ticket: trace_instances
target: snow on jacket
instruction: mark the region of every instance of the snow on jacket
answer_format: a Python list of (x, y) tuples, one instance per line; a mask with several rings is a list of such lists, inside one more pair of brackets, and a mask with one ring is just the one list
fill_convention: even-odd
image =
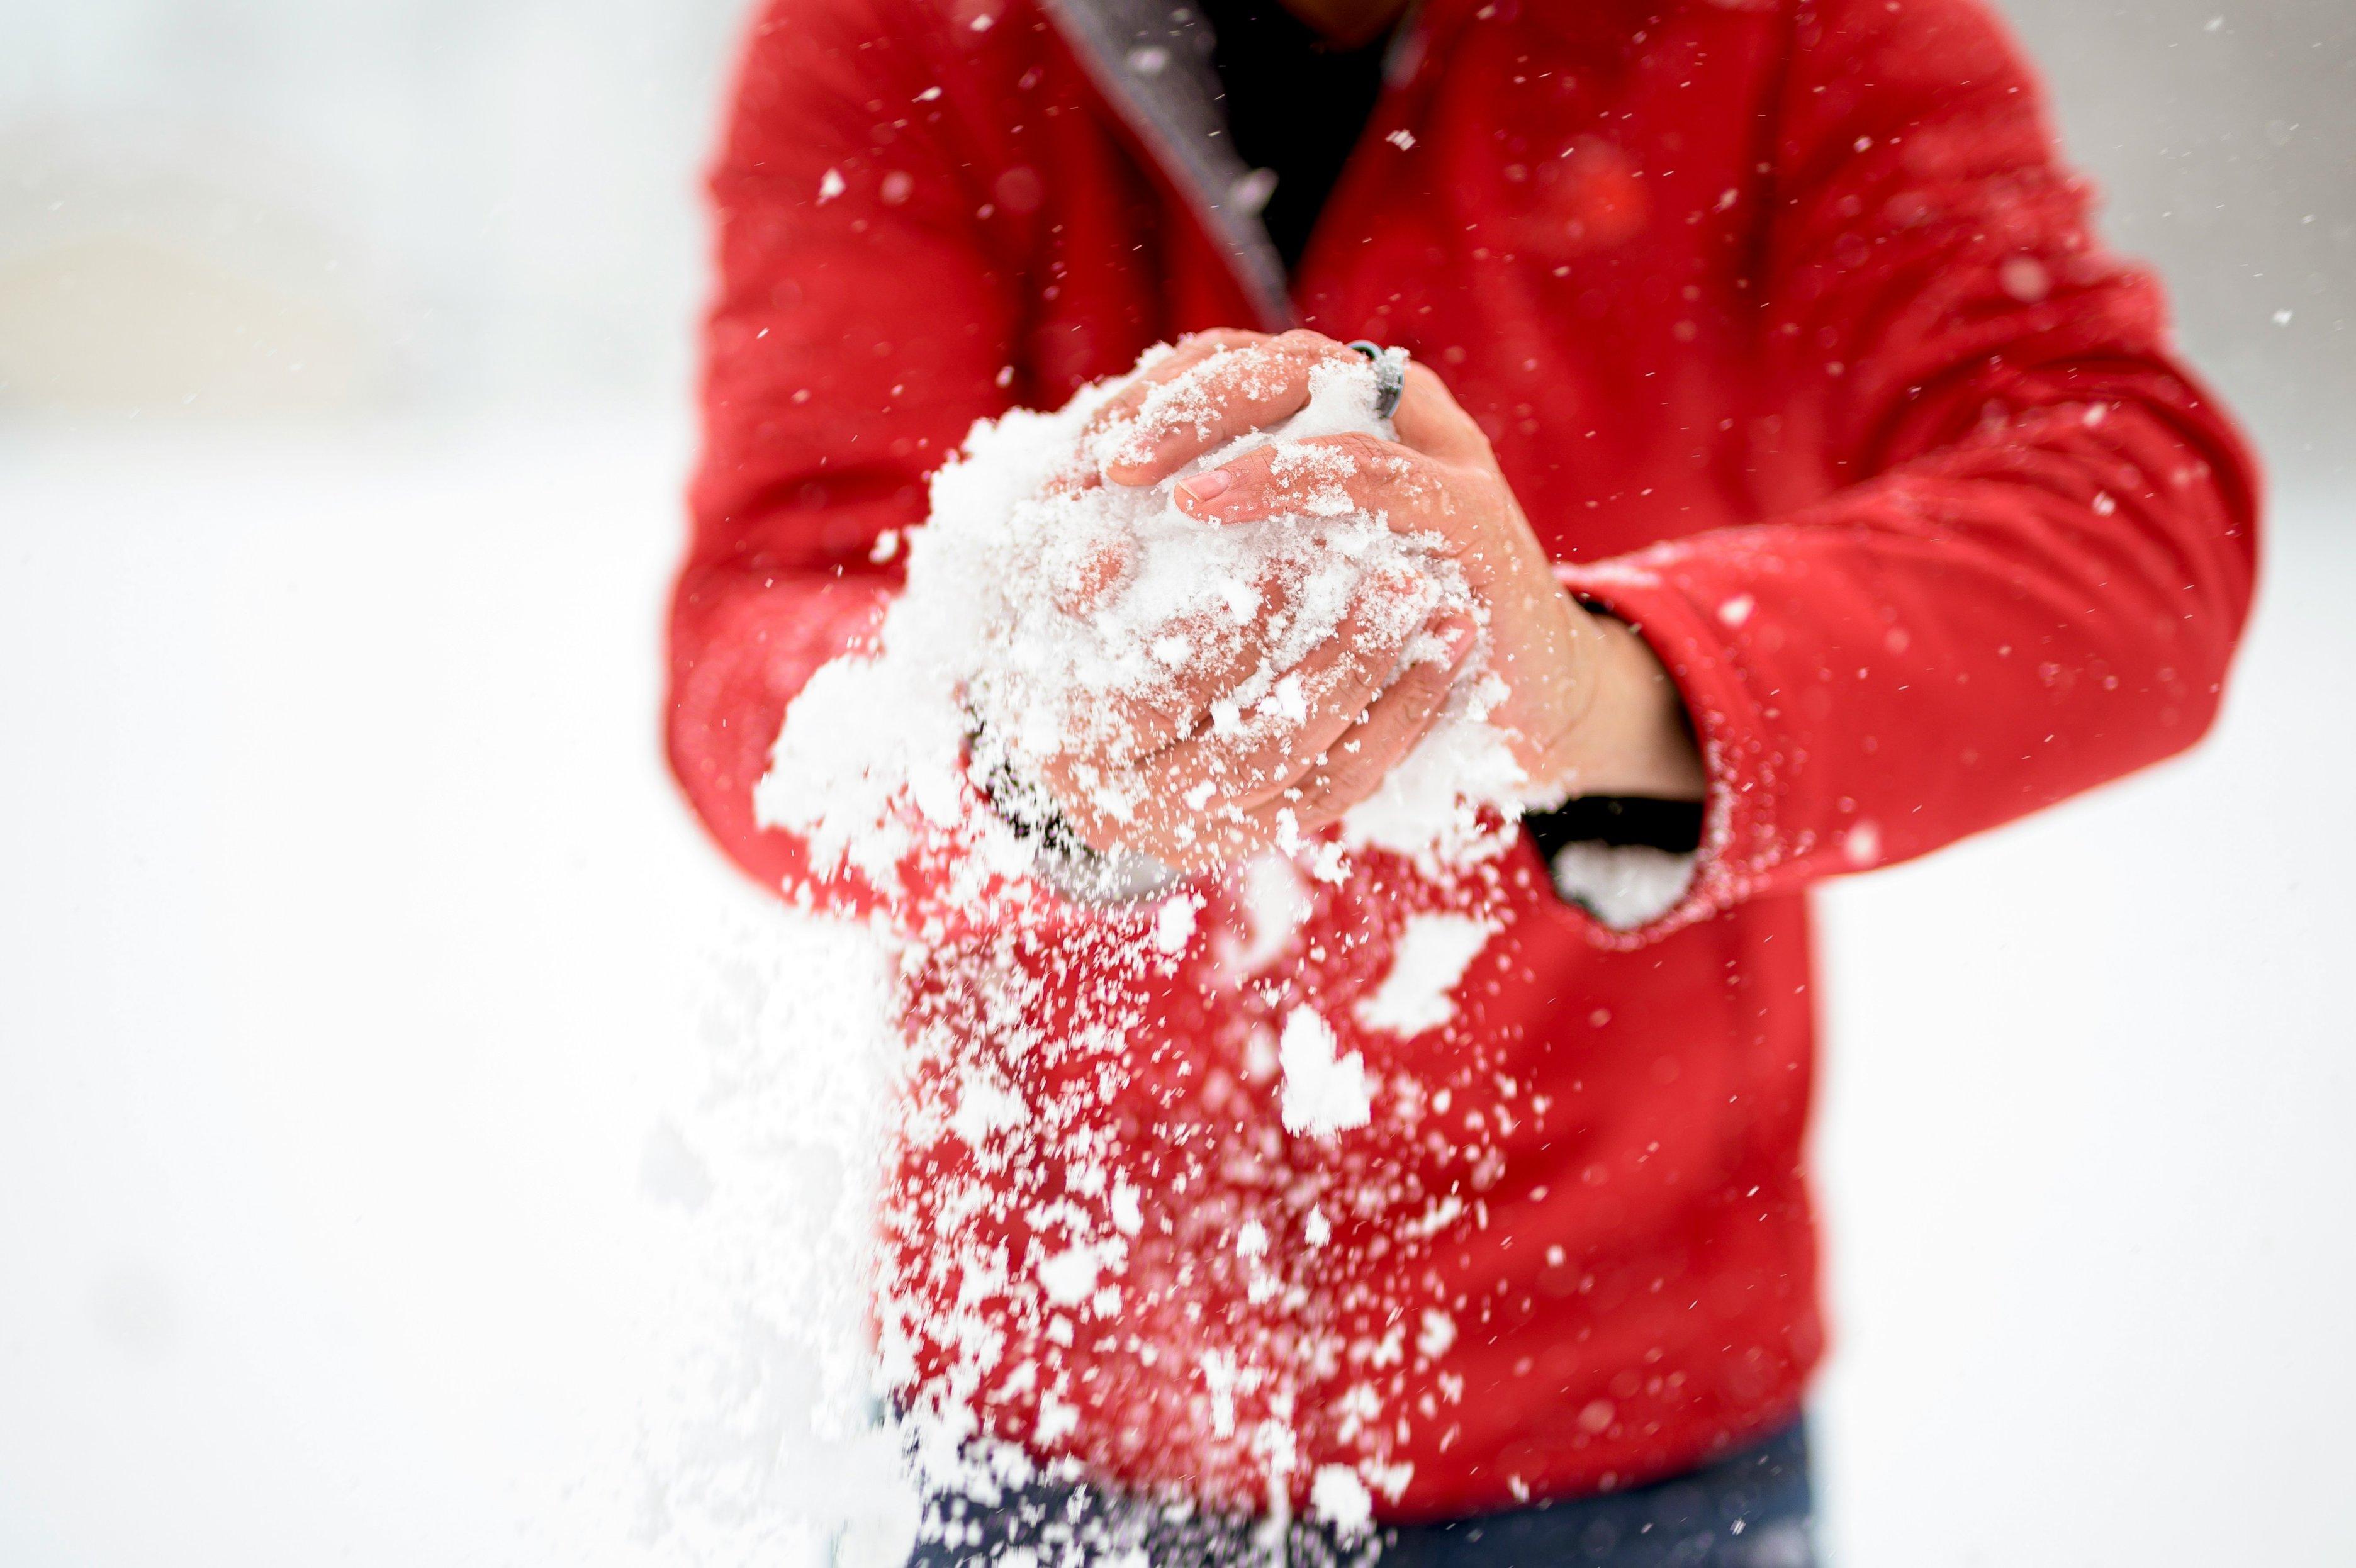
[[(1808, 884), (1923, 853), (2183, 750), (2210, 724), (2252, 589), (2256, 476), (2226, 417), (2169, 356), (2159, 291), (2089, 236), (2086, 190), (2056, 164), (2033, 77), (1977, 0), (1430, 0), (1395, 48), (1384, 93), (1290, 288), (1246, 211), (1188, 24), (1149, 3), (1093, 8), (1077, 0), (776, 0), (754, 33), (712, 187), (722, 223), (692, 535), (672, 619), (671, 760), (695, 809), (748, 872), (805, 902), (887, 912), (913, 932), (906, 1007), (922, 1057), (886, 1221), (894, 1246), (881, 1327), (913, 1401), (951, 1386), (985, 1429), (1119, 1477), (1242, 1503), (1347, 1465), (1398, 1520), (1633, 1483), (1689, 1466), (1790, 1418), (1825, 1342), (1803, 1153), (1813, 1049)], [(1004, 889), (1003, 921), (941, 918), (948, 850), (913, 856), (898, 888), (811, 882), (797, 841), (756, 826), (751, 799), (785, 708), (818, 665), (860, 644), (896, 585), (881, 534), (922, 521), (926, 480), (978, 417), (1064, 399), (1189, 329), (1292, 324), (1406, 347), (1476, 414), (1569, 585), (1641, 629), (1682, 687), (1712, 776), (1703, 852), (1673, 908), (1623, 931), (1561, 895), (1526, 838), (1467, 900), (1372, 856), (1336, 886), (1269, 867), (1186, 889), (1187, 912), (1075, 909), (1042, 888)], [(1323, 1137), (1287, 1133), (1275, 1081), (1288, 1030), (1325, 1028), (1375, 1088), (1368, 1125)], [(1440, 1005), (1381, 1003), (1403, 933), (1427, 969), (1448, 907), (1492, 930)], [(1129, 998), (1118, 1019), (1088, 1013), (1092, 982)]]

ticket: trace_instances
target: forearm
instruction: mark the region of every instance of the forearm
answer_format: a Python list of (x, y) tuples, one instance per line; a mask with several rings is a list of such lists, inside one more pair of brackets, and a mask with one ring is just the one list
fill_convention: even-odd
[(2061, 406), (1918, 460), (1796, 514), (1680, 540), (1628, 562), (1567, 568), (1572, 585), (1641, 628), (1686, 698), (1710, 768), (1708, 854), (1673, 925), (1738, 900), (1923, 853), (2178, 752), (2201, 735), (2213, 713), (2250, 595), (2254, 521), (2244, 464), (2229, 443), (2192, 438), (2190, 400), (2172, 408), (2156, 390), (2151, 400)]

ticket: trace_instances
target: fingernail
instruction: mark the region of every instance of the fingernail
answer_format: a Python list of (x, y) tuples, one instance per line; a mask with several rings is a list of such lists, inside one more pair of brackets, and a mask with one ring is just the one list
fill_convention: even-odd
[(1228, 490), (1233, 483), (1232, 477), (1226, 470), (1214, 468), (1195, 475), (1179, 483), (1175, 488), (1188, 499), (1198, 502), (1209, 501)]

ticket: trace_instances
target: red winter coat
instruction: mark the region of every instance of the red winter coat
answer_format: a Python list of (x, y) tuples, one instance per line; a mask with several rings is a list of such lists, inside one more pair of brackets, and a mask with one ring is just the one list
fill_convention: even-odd
[[(1215, 885), (1185, 952), (1135, 978), (1135, 1017), (1110, 1045), (1128, 1085), (1069, 1141), (1007, 1169), (976, 1131), (911, 1134), (889, 1218), (914, 1391), (967, 1373), (991, 1429), (1125, 1479), (1235, 1500), (1262, 1495), (1266, 1417), (1281, 1421), (1295, 1500), (1316, 1466), (1355, 1465), (1394, 1520), (1483, 1510), (1670, 1473), (1790, 1418), (1825, 1342), (1803, 1156), (1813, 1040), (1808, 884), (1925, 852), (2182, 751), (2209, 726), (2252, 590), (2257, 478), (2224, 414), (2169, 357), (2158, 289), (2090, 237), (2085, 189), (2056, 165), (2034, 78), (1977, 0), (1430, 0), (1396, 51), (1387, 87), (1290, 289), (1222, 183), (1237, 171), (1187, 91), (1189, 61), (1076, 0), (776, 0), (755, 33), (715, 177), (722, 281), (709, 325), (705, 444), (672, 627), (671, 760), (721, 845), (764, 884), (837, 907), (884, 908), (924, 934), (908, 992), (912, 1026), (1000, 1064), (1032, 1099), (1077, 1067), (1012, 1059), (994, 1007), (1053, 1031), (1105, 929), (1142, 940), (1152, 912), (1085, 912), (1026, 891), (1001, 923), (948, 921), (926, 892), (948, 868), (918, 858), (894, 890), (811, 885), (797, 842), (755, 825), (750, 797), (786, 706), (812, 671), (870, 628), (898, 580), (870, 543), (924, 517), (925, 478), (980, 417), (1065, 398), (1190, 329), (1288, 323), (1400, 345), (1438, 370), (1487, 431), (1529, 517), (1577, 591), (1639, 627), (1683, 688), (1713, 777), (1701, 865), (1681, 903), (1636, 932), (1613, 932), (1557, 894), (1526, 840), (1485, 896), (1499, 931), (1462, 984), (1451, 1024), (1405, 1040), (1355, 1021), (1402, 918), (1431, 893), (1402, 866), (1365, 860), (1250, 985), (1220, 969), (1243, 915)], [(1263, 1060), (1270, 1030), (1312, 1004), (1383, 1084), (1372, 1126), (1323, 1141), (1285, 1135)], [(1044, 1314), (1023, 1282), (1067, 1240), (1053, 1204), (1103, 1204), (1108, 1174), (1141, 1192), (1118, 1297)], [(948, 1108), (944, 1058), (914, 1091)]]

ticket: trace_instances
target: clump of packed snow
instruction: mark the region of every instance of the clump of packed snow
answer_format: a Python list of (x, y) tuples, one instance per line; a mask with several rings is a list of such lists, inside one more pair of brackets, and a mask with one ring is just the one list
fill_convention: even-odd
[[(1103, 462), (1135, 451), (1140, 433), (1205, 419), (1216, 356), (1159, 388), (1130, 420), (1088, 428), (1116, 384), (1097, 384), (1052, 414), (1018, 410), (973, 429), (962, 455), (935, 475), (928, 524), (905, 535), (907, 587), (887, 613), (873, 650), (845, 655), (819, 670), (791, 706), (755, 800), (760, 821), (801, 834), (821, 875), (849, 867), (883, 888), (925, 831), (960, 828), (994, 871), (1036, 869), (1043, 837), (1032, 829), (1055, 809), (1030, 783), (1073, 756), (1115, 763), (1085, 772), (1091, 803), (1107, 821), (1128, 822), (1147, 801), (1147, 785), (1118, 766), (1133, 711), (1183, 716), (1180, 738), (1206, 733), (1243, 746), (1295, 735), (1338, 674), (1301, 674), (1301, 662), (1355, 621), (1359, 645), (1395, 651), (1392, 678), (1412, 664), (1448, 656), (1430, 624), (1451, 613), (1482, 625), (1486, 614), (1441, 543), (1355, 509), (1346, 487), (1353, 458), (1305, 438), (1355, 432), (1388, 438), (1369, 364), (1330, 364), (1312, 372), (1309, 404), (1279, 429), (1234, 441), (1157, 485), (1134, 488), (1100, 481)], [(1279, 816), (1280, 848), (1313, 851), (1323, 874), (1336, 875), (1342, 848), (1382, 848), (1430, 864), (1460, 864), (1495, 849), (1497, 819), (1515, 817), (1524, 778), (1503, 736), (1484, 720), (1502, 693), (1477, 645), (1423, 741), (1344, 820), (1340, 844), (1309, 846), (1288, 816)], [(1306, 497), (1296, 514), (1221, 526), (1187, 517), (1172, 499), (1176, 480), (1273, 443), (1279, 475)], [(1183, 692), (1224, 681), (1204, 715), (1188, 715)], [(991, 807), (978, 810), (974, 778), (990, 780)]]
[(1288, 1132), (1321, 1137), (1366, 1125), (1371, 1117), (1371, 1089), (1360, 1052), (1338, 1053), (1338, 1041), (1331, 1026), (1311, 1007), (1302, 1003), (1289, 1013), (1280, 1040), (1279, 1055), (1281, 1074), (1281, 1115)]
[(1365, 1536), (1373, 1525), (1373, 1499), (1364, 1481), (1348, 1467), (1330, 1464), (1317, 1467), (1312, 1480), (1311, 1505), (1313, 1514), (1346, 1540)]
[(1359, 1000), (1355, 1011), (1359, 1023), (1407, 1038), (1442, 1027), (1455, 1017), (1454, 989), (1496, 928), (1494, 921), (1451, 912), (1428, 912), (1408, 916), (1394, 944), (1391, 966), (1378, 989)]
[(1266, 852), (1247, 862), (1236, 877), (1242, 920), (1240, 932), (1221, 932), (1218, 956), (1221, 967), (1231, 978), (1248, 978), (1266, 971), (1286, 953), (1312, 910), (1306, 880), (1289, 858)]
[(1572, 843), (1557, 849), (1551, 863), (1551, 878), (1560, 894), (1587, 907), (1603, 924), (1617, 929), (1633, 929), (1665, 914), (1683, 900), (1692, 881), (1697, 859), (1693, 853), (1675, 853), (1643, 845), (1615, 846), (1593, 843)]

